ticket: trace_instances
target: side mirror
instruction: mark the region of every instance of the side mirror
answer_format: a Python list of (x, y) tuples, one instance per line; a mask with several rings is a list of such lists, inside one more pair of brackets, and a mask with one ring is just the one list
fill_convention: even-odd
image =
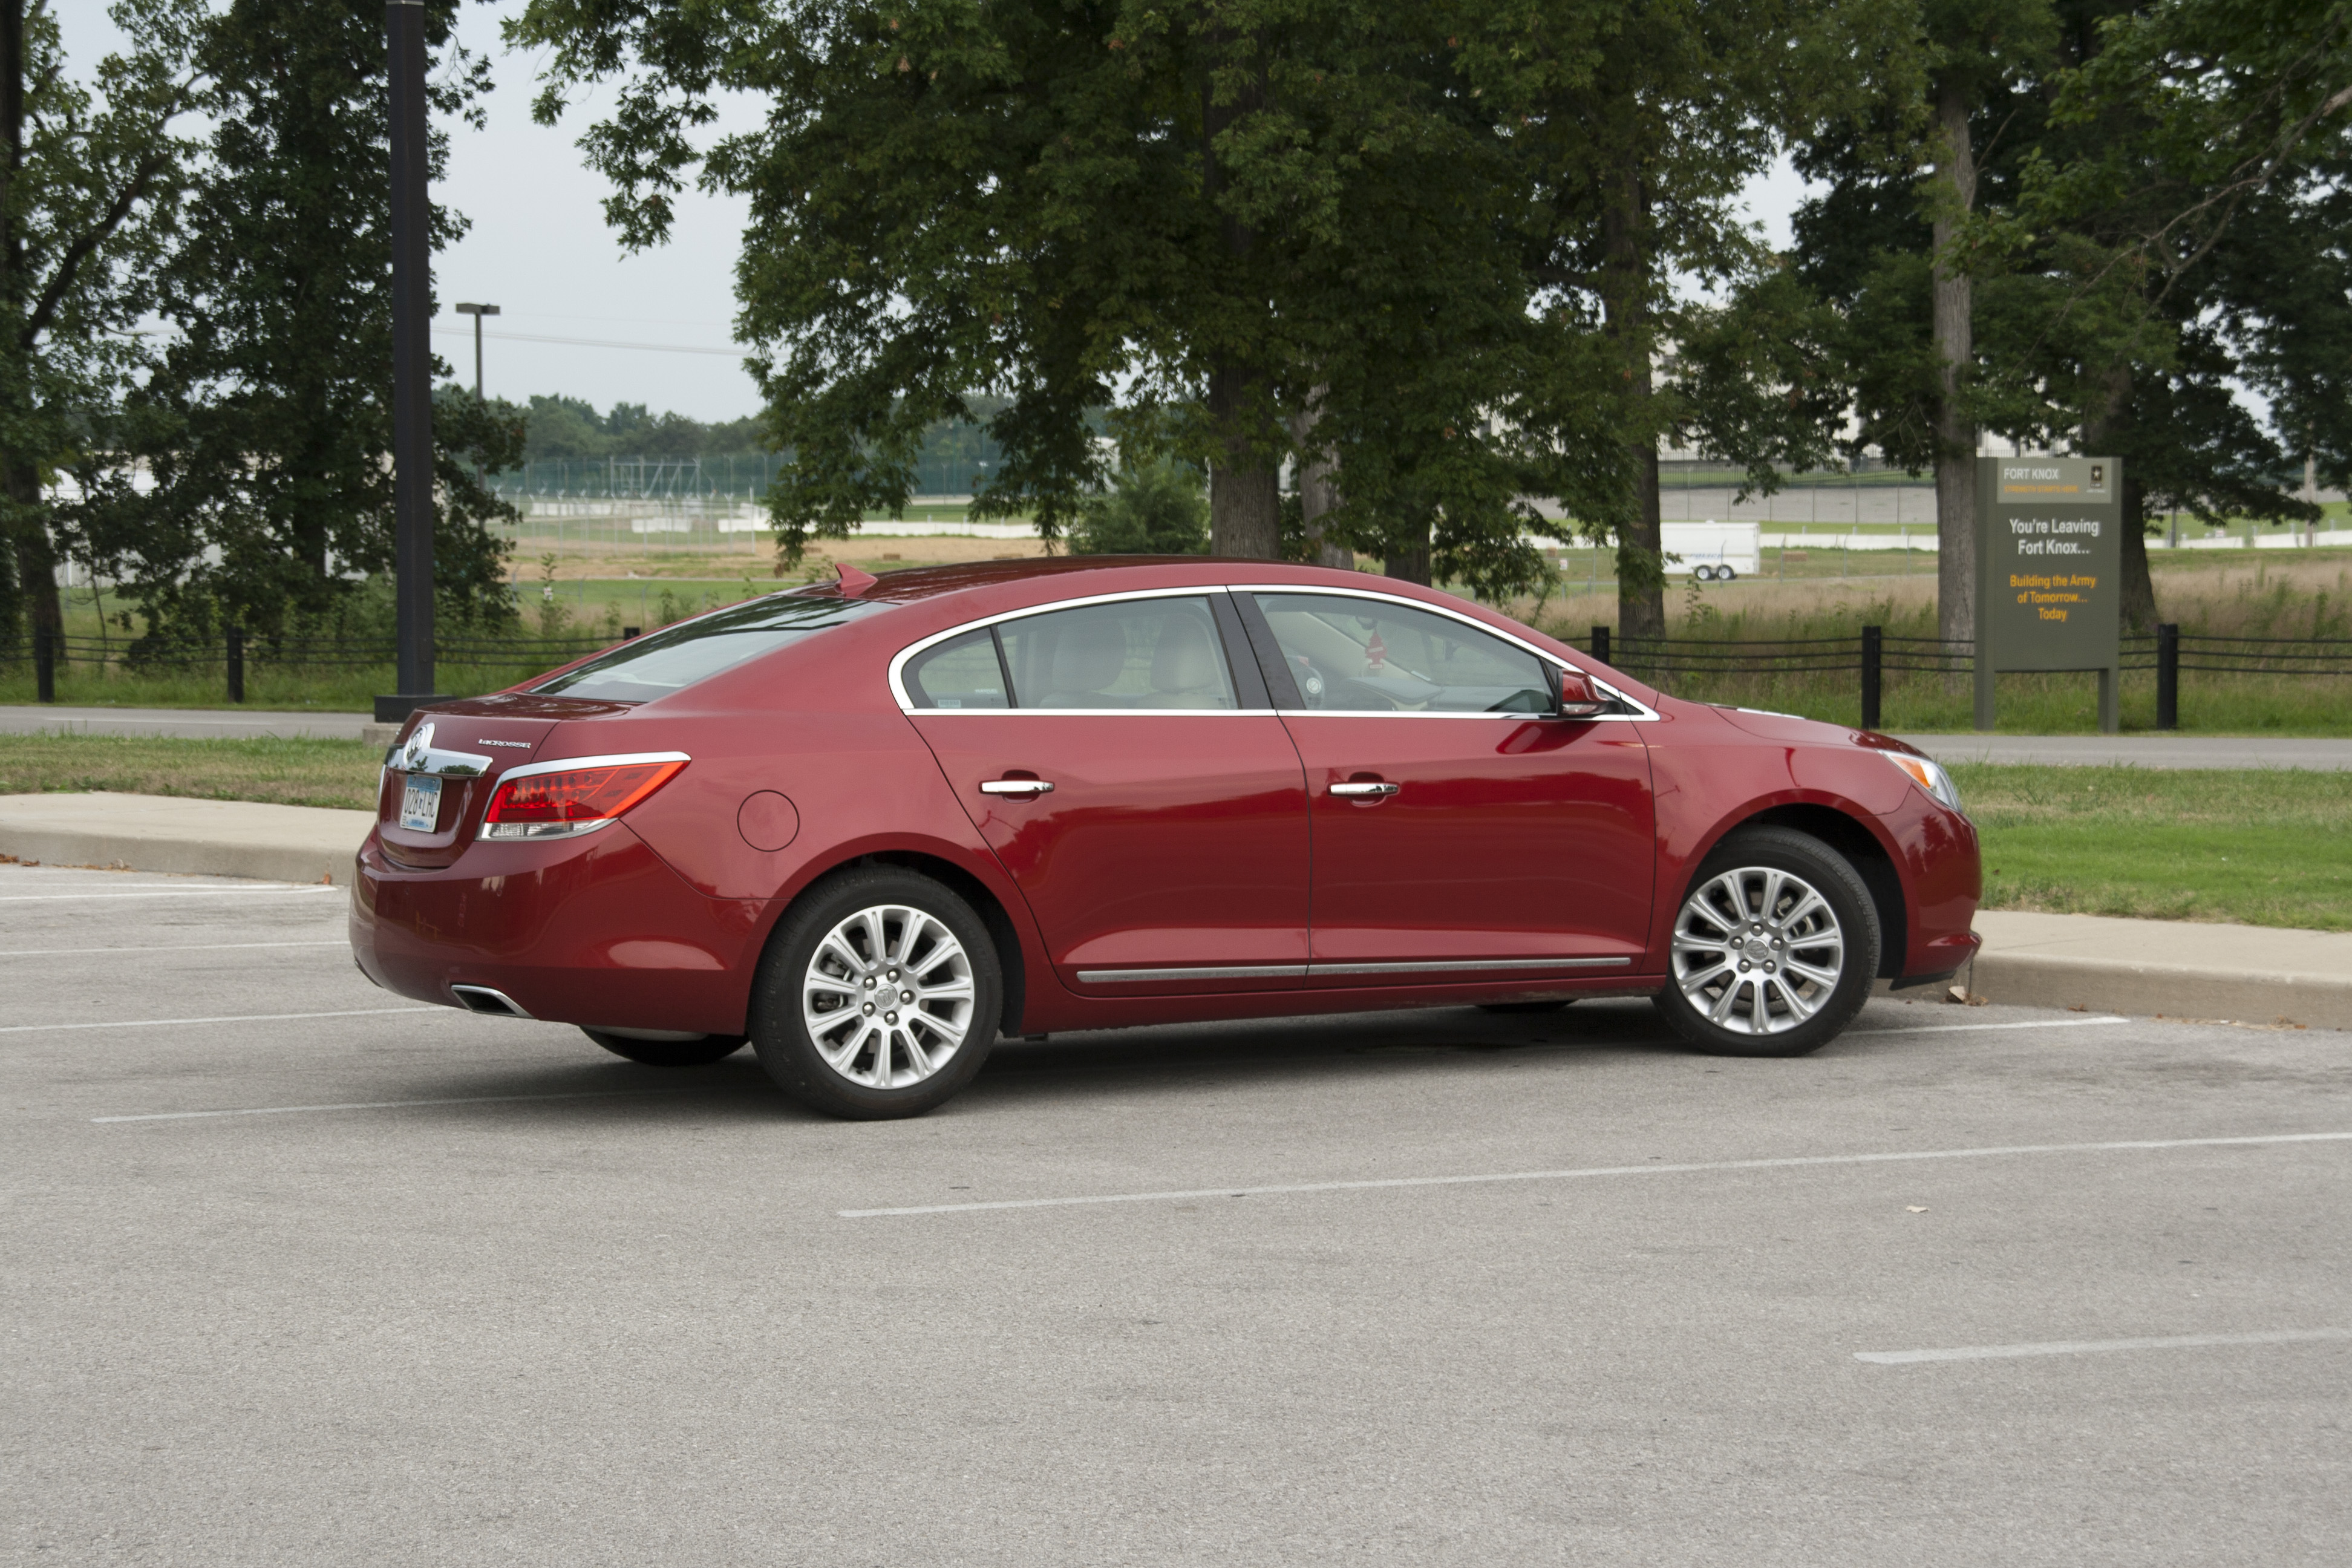
[(1573, 669), (1564, 669), (1556, 676), (1556, 716), (1566, 719), (1588, 719), (1602, 713), (1609, 705), (1583, 673)]

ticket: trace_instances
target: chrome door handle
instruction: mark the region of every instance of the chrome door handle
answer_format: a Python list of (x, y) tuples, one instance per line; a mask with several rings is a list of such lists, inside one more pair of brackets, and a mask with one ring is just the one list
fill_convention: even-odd
[(1384, 798), (1398, 794), (1401, 786), (1395, 783), (1379, 782), (1348, 782), (1330, 784), (1327, 792), (1332, 795), (1349, 798), (1361, 798), (1365, 797)]
[(1055, 788), (1051, 782), (1034, 779), (1003, 779), (981, 782), (979, 787), (981, 793), (992, 795), (1008, 796), (1034, 796), (1050, 793)]

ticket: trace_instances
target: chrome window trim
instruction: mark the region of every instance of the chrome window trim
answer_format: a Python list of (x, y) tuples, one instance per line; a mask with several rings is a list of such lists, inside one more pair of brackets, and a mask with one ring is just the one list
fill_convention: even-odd
[(1517, 959), (1391, 961), (1367, 963), (1313, 963), (1306, 964), (1077, 970), (1076, 980), (1090, 984), (1230, 978), (1310, 978), (1329, 975), (1359, 975), (1425, 973), (1462, 973), (1631, 967), (1635, 961), (1629, 955)]
[[(1234, 584), (1226, 591), (1235, 595), (1301, 595), (1362, 598), (1447, 617), (1515, 646), (1558, 668), (1576, 672), (1612, 698), (1635, 710), (1631, 713), (1601, 714), (1572, 722), (1658, 722), (1661, 714), (1587, 669), (1522, 639), (1459, 612), (1387, 593), (1349, 587)], [(1546, 719), (1555, 716), (1538, 713), (1395, 712), (1276, 709), (1283, 717), (1514, 720)]]
[(1282, 717), (1381, 718), (1423, 720), (1526, 721), (1554, 718), (1544, 713), (1324, 711), (1319, 710), (1273, 708), (1199, 709), (985, 708), (960, 709), (923, 708), (911, 702), (903, 685), (903, 670), (913, 658), (939, 644), (974, 631), (1064, 609), (1147, 599), (1247, 594), (1286, 594), (1358, 597), (1441, 616), (1505, 641), (1560, 669), (1577, 672), (1633, 712), (1598, 715), (1573, 722), (1653, 722), (1660, 720), (1660, 713), (1582, 667), (1459, 612), (1380, 592), (1355, 588), (1273, 584), (1224, 584), (1129, 591), (1073, 598), (981, 617), (927, 637), (898, 651), (888, 665), (887, 680), (892, 697), (905, 715), (969, 714), (1002, 717), (1015, 714), (1073, 717), (1254, 717), (1273, 713)]
[[(1098, 605), (1177, 597), (1208, 598), (1229, 591), (1221, 585), (1128, 591), (1068, 599), (985, 616), (929, 636), (898, 651), (888, 665), (887, 679), (892, 696), (903, 712), (910, 716), (972, 714), (1002, 717), (1015, 714), (1073, 717), (1268, 717), (1274, 710), (1264, 708), (1202, 709), (1079, 708), (924, 708), (911, 702), (903, 684), (903, 670), (912, 659), (936, 645), (975, 631), (1036, 616)], [(1221, 658), (1225, 656), (1221, 637), (1217, 645)]]

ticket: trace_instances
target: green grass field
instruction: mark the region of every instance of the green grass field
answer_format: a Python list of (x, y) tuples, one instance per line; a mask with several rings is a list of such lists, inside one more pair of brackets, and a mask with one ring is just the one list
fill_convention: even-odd
[(1972, 764), (1952, 768), (1983, 843), (1987, 907), (2352, 931), (2352, 773), (2163, 770)]
[(383, 751), (363, 742), (326, 739), (267, 738), (210, 740), (67, 734), (0, 734), (0, 794), (102, 791), (361, 809), (373, 808)]
[[(1974, 764), (1954, 767), (1984, 844), (1987, 907), (2352, 931), (2352, 773), (2266, 771), (2217, 772)], [(0, 794), (99, 790), (366, 809), (373, 806), (380, 754), (363, 742), (329, 740), (184, 740), (143, 737), (0, 735)]]

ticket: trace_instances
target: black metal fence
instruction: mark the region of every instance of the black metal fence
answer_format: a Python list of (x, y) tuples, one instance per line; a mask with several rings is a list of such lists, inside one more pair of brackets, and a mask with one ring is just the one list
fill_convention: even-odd
[[(117, 638), (56, 635), (37, 626), (31, 635), (0, 646), (0, 667), (31, 662), (38, 701), (56, 701), (56, 677), (60, 667), (184, 675), (218, 671), (230, 703), (245, 701), (247, 671), (263, 668), (323, 673), (389, 668), (396, 662), (396, 637), (256, 637), (233, 630), (217, 638), (179, 640), (160, 646)], [(474, 637), (436, 642), (436, 659), (439, 665), (512, 672), (513, 680), (551, 669), (610, 646), (612, 638), (600, 636), (565, 638)], [(625, 626), (623, 640), (638, 636), (639, 627)]]
[[(1610, 627), (1595, 625), (1586, 646), (1596, 658), (1665, 688), (1676, 680), (1767, 676), (1852, 674), (1860, 691), (1863, 728), (1878, 728), (1882, 719), (1885, 677), (1890, 673), (1972, 674), (1974, 651), (1970, 641), (1887, 635), (1881, 626), (1864, 626), (1856, 636), (1802, 639), (1730, 639), (1613, 637)], [(2183, 673), (2352, 676), (2352, 638), (2276, 638), (2184, 635), (2177, 624), (2166, 623), (2151, 637), (2125, 637), (2120, 667), (2126, 671), (2155, 671), (2158, 729), (2178, 729), (2179, 676)]]
[[(1594, 626), (1586, 648), (1601, 661), (1670, 689), (1676, 681), (1764, 676), (1853, 676), (1859, 690), (1864, 728), (1879, 726), (1887, 674), (1968, 675), (1973, 668), (1973, 645), (1965, 641), (1889, 635), (1874, 625), (1849, 637), (1792, 639), (1731, 639), (1616, 637), (1609, 626)], [(188, 674), (218, 671), (229, 702), (245, 701), (247, 671), (262, 668), (321, 673), (392, 668), (397, 652), (394, 637), (253, 637), (233, 631), (221, 637), (156, 646), (95, 637), (55, 637), (39, 631), (0, 647), (0, 668), (30, 659), (38, 701), (53, 701), (59, 666)], [(2177, 729), (2180, 674), (2352, 677), (2352, 638), (2276, 638), (2188, 635), (2166, 623), (2152, 636), (2124, 638), (2122, 668), (2157, 674), (2158, 729)], [(562, 638), (453, 638), (436, 645), (438, 665), (509, 672), (509, 682), (557, 667), (610, 645), (605, 637)], [(625, 640), (639, 633), (632, 626), (622, 628)]]

